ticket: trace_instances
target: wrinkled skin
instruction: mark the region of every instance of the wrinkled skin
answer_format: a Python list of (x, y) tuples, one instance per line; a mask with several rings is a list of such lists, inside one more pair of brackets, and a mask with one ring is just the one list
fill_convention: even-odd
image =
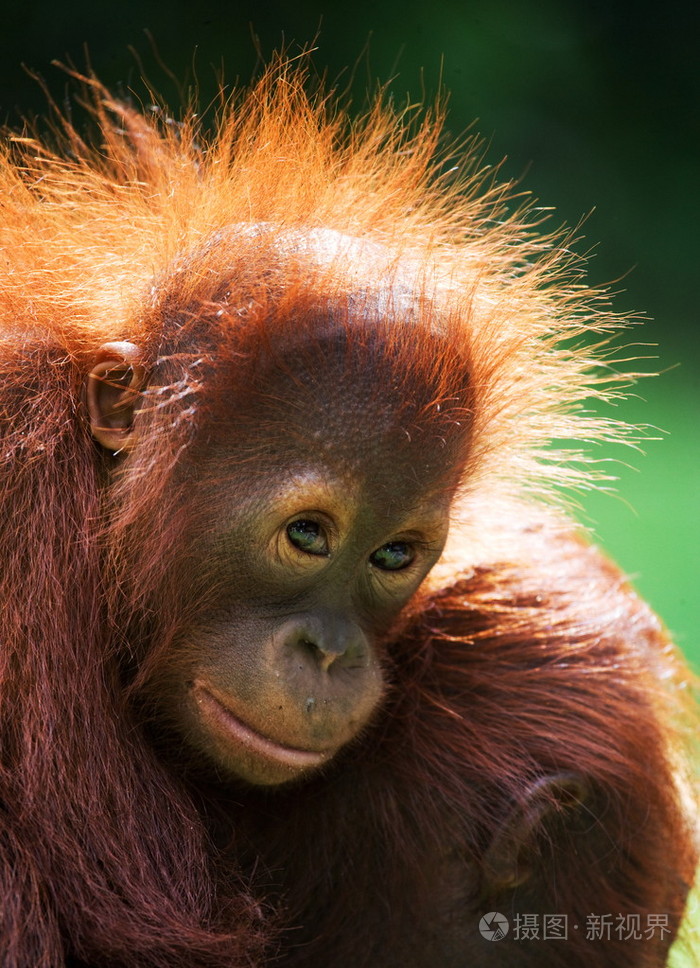
[(335, 476), (322, 467), (290, 473), (285, 485), (261, 489), (252, 500), (241, 502), (217, 530), (205, 539), (201, 549), (210, 565), (217, 561), (222, 577), (234, 571), (236, 576), (211, 610), (198, 617), (198, 626), (181, 634), (201, 660), (167, 699), (182, 705), (183, 725), (190, 741), (215, 761), (224, 772), (256, 784), (273, 785), (298, 778), (323, 766), (366, 725), (382, 696), (382, 673), (376, 635), (389, 627), (439, 556), (447, 534), (448, 510), (446, 499), (426, 499), (427, 481), (411, 478), (390, 503), (383, 500), (386, 485), (372, 466), (361, 483)]

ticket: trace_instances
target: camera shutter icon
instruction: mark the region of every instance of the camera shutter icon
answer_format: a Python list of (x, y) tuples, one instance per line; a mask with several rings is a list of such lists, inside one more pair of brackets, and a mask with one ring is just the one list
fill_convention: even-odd
[(509, 930), (509, 923), (506, 917), (502, 914), (498, 912), (490, 912), (481, 918), (479, 924), (479, 930), (481, 934), (486, 940), (493, 941), (499, 941), (505, 938)]

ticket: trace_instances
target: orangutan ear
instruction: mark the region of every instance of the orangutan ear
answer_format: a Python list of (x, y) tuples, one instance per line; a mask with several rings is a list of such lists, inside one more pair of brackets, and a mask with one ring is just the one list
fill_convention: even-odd
[(96, 355), (93, 367), (88, 377), (86, 388), (86, 402), (92, 434), (102, 446), (115, 452), (122, 450), (130, 442), (134, 415), (142, 391), (145, 385), (145, 370), (140, 361), (142, 354), (140, 348), (131, 342), (109, 342), (102, 346)]
[(553, 822), (571, 823), (578, 812), (585, 808), (590, 796), (589, 786), (584, 777), (575, 773), (562, 773), (545, 776), (531, 786), (521, 802), (504, 821), (486, 852), (483, 861), (484, 890), (486, 894), (494, 894), (517, 887), (529, 879), (538, 862), (537, 834), (546, 836), (546, 827)]

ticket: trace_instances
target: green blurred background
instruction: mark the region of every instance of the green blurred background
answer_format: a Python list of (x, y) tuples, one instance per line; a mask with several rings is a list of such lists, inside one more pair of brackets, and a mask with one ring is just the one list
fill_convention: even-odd
[[(86, 46), (94, 69), (107, 84), (144, 92), (138, 81), (142, 71), (171, 104), (179, 101), (178, 89), (158, 61), (188, 85), (195, 75), (203, 104), (214, 95), (222, 68), (227, 82), (248, 80), (258, 64), (258, 50), (264, 59), (284, 41), (290, 53), (315, 42), (314, 68), (351, 89), (358, 107), (378, 79), (389, 81), (396, 97), (431, 101), (442, 84), (450, 93), (448, 128), (457, 136), (471, 124), (487, 139), (489, 161), (504, 159), (503, 176), (516, 178), (544, 204), (556, 208), (551, 225), (585, 223), (578, 251), (590, 253), (589, 277), (596, 285), (614, 281), (617, 310), (645, 312), (652, 320), (628, 339), (657, 345), (637, 352), (659, 358), (641, 365), (663, 374), (638, 386), (637, 395), (614, 411), (621, 418), (662, 428), (640, 453), (618, 448), (619, 497), (600, 493), (584, 501), (583, 517), (668, 624), (685, 651), (700, 669), (700, 606), (697, 588), (700, 509), (700, 437), (698, 308), (700, 199), (697, 120), (700, 101), (700, 24), (695, 3), (647, 5), (629, 2), (573, 0), (437, 0), (421, 3), (355, 0), (344, 4), (306, 0), (295, 2), (131, 2), (108, 5), (89, 0), (60, 4), (50, 0), (8, 4), (0, 14), (0, 120), (17, 126), (21, 117), (45, 111), (45, 95), (20, 64), (42, 75), (60, 104), (71, 85), (49, 62), (56, 57), (84, 67)], [(151, 31), (159, 54), (155, 54), (143, 28)]]

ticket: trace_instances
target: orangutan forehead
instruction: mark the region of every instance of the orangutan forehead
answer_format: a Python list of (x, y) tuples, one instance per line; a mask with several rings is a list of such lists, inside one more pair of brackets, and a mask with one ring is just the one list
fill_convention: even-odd
[(276, 451), (285, 450), (285, 443), (329, 451), (340, 459), (345, 451), (355, 461), (375, 445), (385, 452), (388, 443), (392, 453), (418, 447), (424, 452), (446, 447), (448, 441), (463, 440), (469, 433), (471, 410), (468, 366), (442, 336), (409, 323), (399, 334), (382, 319), (370, 319), (346, 328), (343, 314), (325, 313), (300, 321), (298, 328), (277, 334), (274, 340), (261, 340), (254, 350), (219, 368), (216, 379), (214, 412), (245, 435), (276, 442)]

